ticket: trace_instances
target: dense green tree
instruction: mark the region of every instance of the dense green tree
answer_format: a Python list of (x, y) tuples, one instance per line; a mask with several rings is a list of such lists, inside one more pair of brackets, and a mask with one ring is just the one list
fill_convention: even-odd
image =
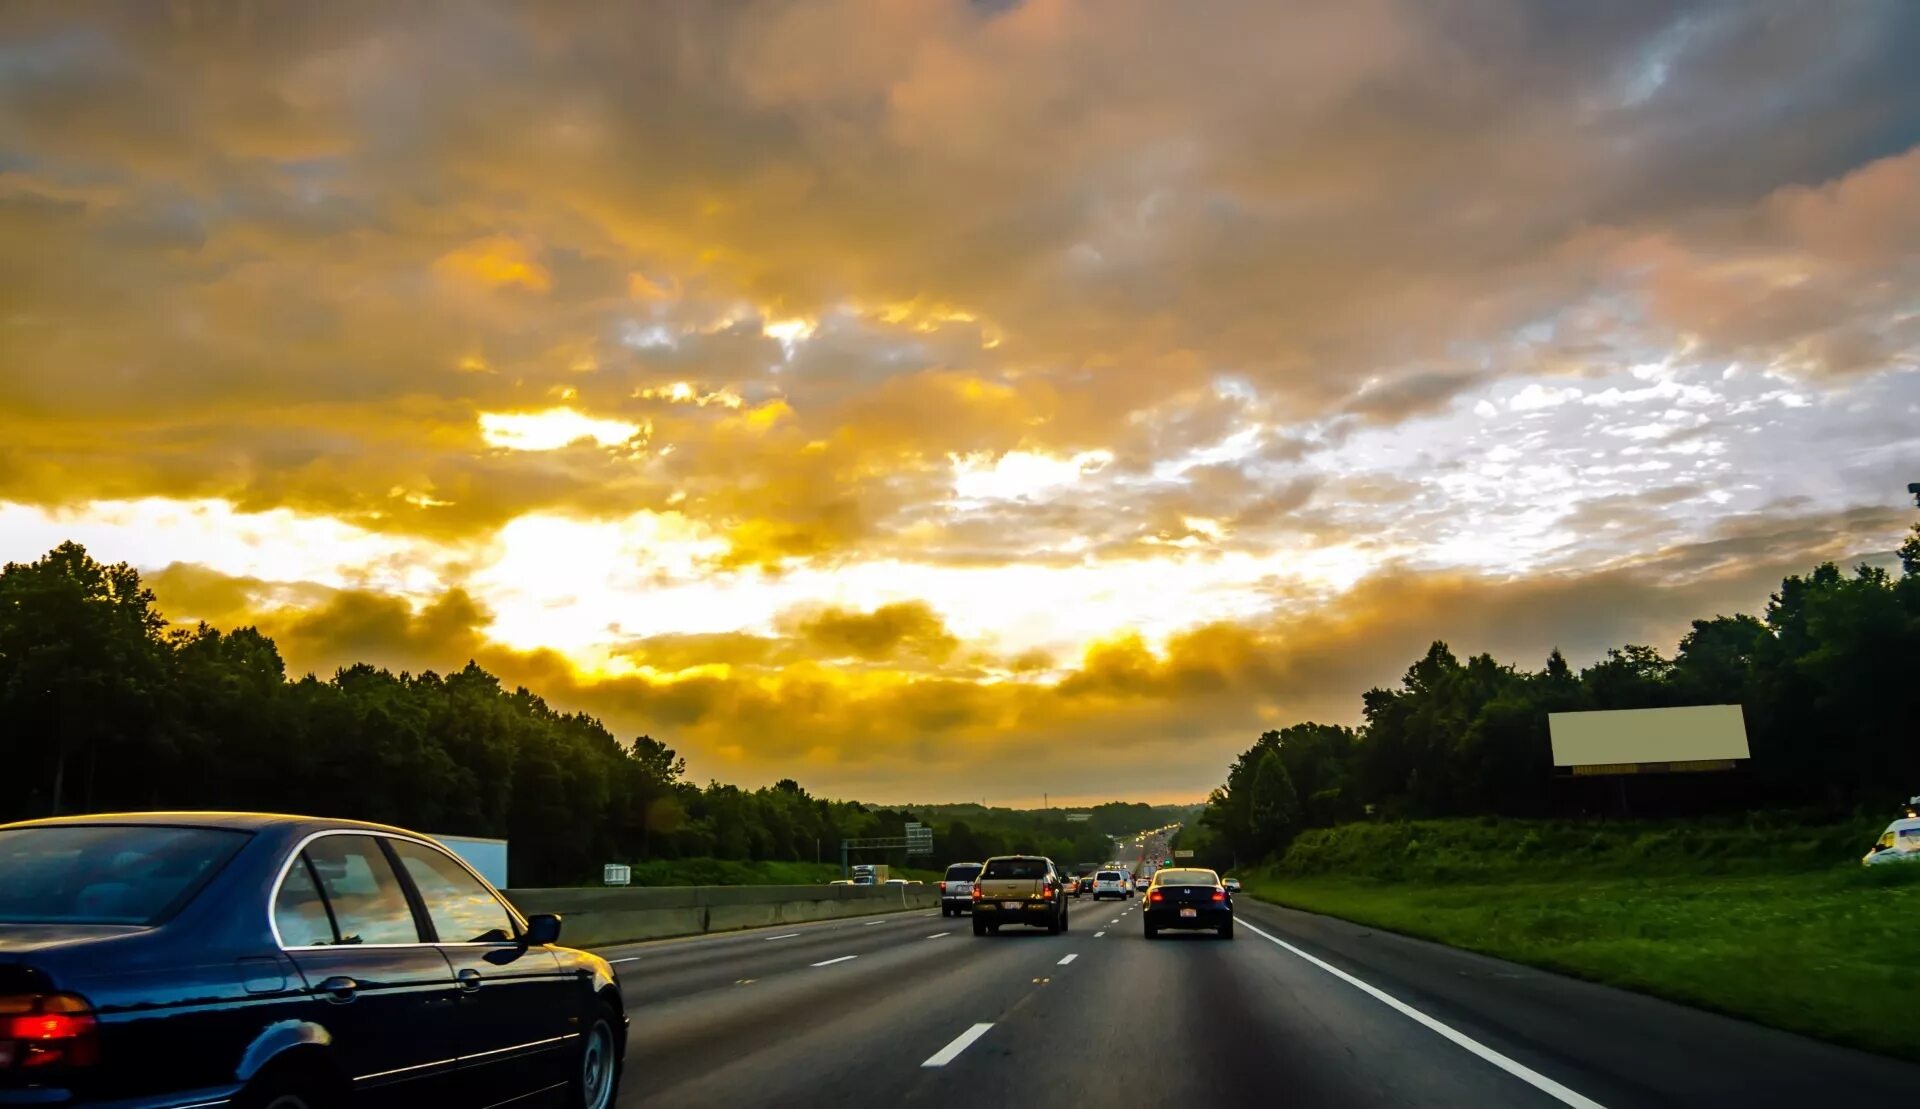
[[(1830, 563), (1784, 580), (1762, 615), (1722, 615), (1694, 621), (1671, 660), (1646, 644), (1619, 647), (1577, 674), (1556, 649), (1539, 672), (1521, 673), (1482, 654), (1461, 663), (1441, 641), (1410, 667), (1397, 688), (1369, 690), (1362, 698), (1364, 728), (1347, 738), (1322, 725), (1304, 724), (1264, 734), (1232, 764), (1195, 827), (1181, 839), (1219, 865), (1244, 864), (1272, 849), (1272, 836), (1254, 820), (1252, 785), (1271, 754), (1299, 785), (1302, 826), (1319, 826), (1364, 816), (1541, 815), (1555, 804), (1547, 718), (1554, 712), (1736, 703), (1744, 708), (1752, 757), (1745, 781), (1746, 803), (1829, 807), (1842, 812), (1920, 790), (1920, 686), (1911, 676), (1920, 655), (1920, 527), (1900, 551), (1904, 573), (1898, 579), (1876, 566), (1861, 566), (1848, 576)], [(1717, 803), (1726, 793), (1701, 787), (1693, 793), (1701, 805)]]

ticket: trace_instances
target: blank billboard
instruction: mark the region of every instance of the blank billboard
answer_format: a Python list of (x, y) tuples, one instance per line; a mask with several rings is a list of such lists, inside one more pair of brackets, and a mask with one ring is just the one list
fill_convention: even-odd
[(1749, 758), (1749, 748), (1740, 705), (1715, 705), (1672, 708), (1557, 713), (1548, 714), (1554, 765), (1560, 767), (1647, 763), (1685, 763)]

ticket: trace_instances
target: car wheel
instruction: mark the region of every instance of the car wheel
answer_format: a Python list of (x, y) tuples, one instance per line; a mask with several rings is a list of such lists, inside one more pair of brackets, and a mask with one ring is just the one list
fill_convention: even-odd
[(1233, 937), (1233, 923), (1230, 921), (1218, 928), (1218, 938), (1225, 940), (1231, 940)]
[(608, 1109), (612, 1102), (618, 1077), (619, 1060), (617, 1056), (616, 1040), (610, 1020), (604, 1015), (593, 1021), (584, 1037), (571, 1079), (567, 1104), (572, 1109)]
[(1158, 929), (1150, 924), (1144, 925), (1144, 934), (1145, 938), (1150, 940), (1158, 937)]
[(1069, 930), (1069, 909), (1063, 904), (1060, 919), (1061, 932), (1065, 932)]

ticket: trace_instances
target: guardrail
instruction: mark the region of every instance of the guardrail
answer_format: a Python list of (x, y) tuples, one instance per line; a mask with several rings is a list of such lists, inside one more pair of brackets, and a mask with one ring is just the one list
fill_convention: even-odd
[(570, 946), (587, 947), (898, 911), (939, 907), (938, 886), (875, 886), (782, 885), (778, 886), (726, 886), (516, 889), (504, 892), (523, 914), (556, 913), (564, 918), (561, 942)]

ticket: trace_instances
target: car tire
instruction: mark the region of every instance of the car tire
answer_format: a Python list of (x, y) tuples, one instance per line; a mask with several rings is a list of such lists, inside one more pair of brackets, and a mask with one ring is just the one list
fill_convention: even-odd
[(972, 922), (973, 928), (973, 932), (976, 937), (988, 935), (988, 926), (982, 919), (975, 917)]
[(1144, 935), (1146, 939), (1152, 940), (1158, 938), (1158, 929), (1149, 923), (1144, 926)]
[(1233, 937), (1233, 923), (1230, 921), (1218, 928), (1218, 938), (1225, 940), (1231, 940)]
[(611, 1018), (603, 1013), (593, 1020), (582, 1039), (580, 1049), (574, 1060), (565, 1103), (568, 1109), (610, 1109), (617, 1091), (620, 1068), (617, 1042)]
[(1060, 917), (1060, 924), (1061, 932), (1065, 933), (1070, 930), (1070, 915), (1067, 906), (1063, 905)]

